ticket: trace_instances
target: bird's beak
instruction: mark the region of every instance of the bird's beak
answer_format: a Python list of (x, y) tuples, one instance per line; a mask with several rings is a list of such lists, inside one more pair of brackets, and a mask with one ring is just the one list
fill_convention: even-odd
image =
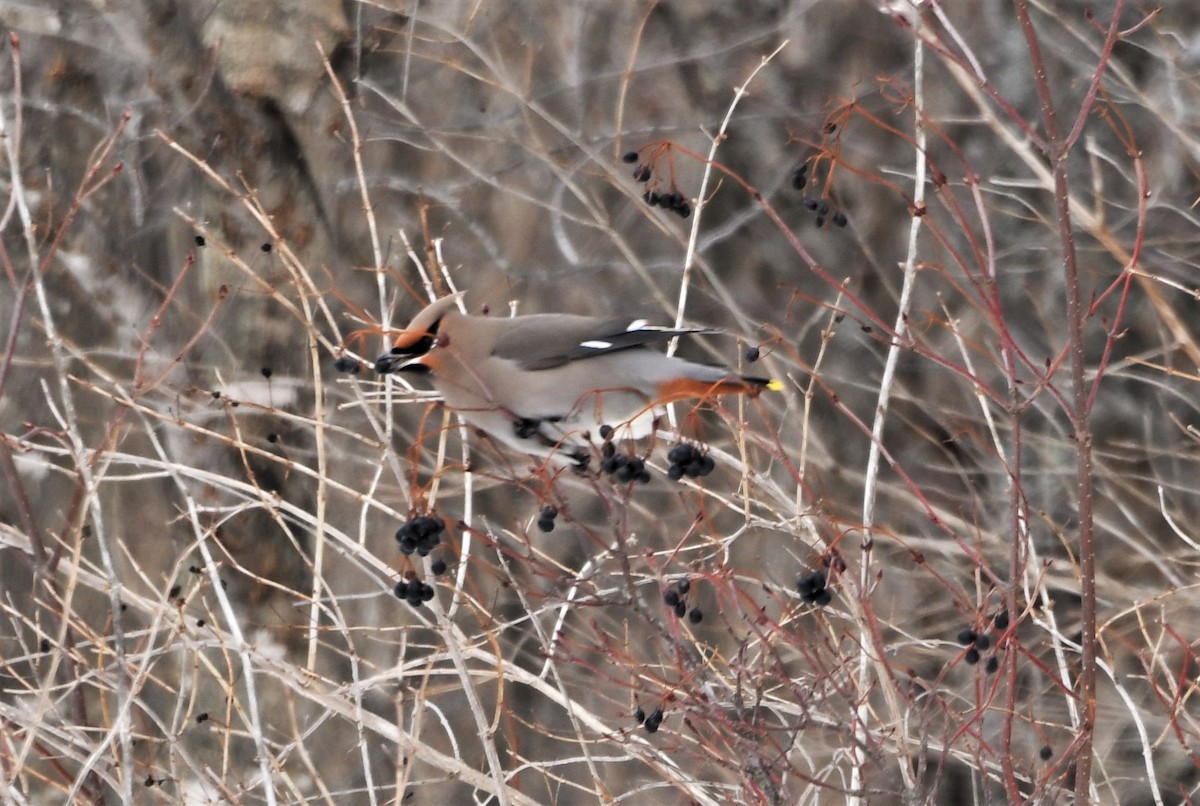
[(427, 373), (432, 370), (425, 362), (426, 355), (414, 356), (388, 352), (375, 360), (374, 371), (380, 375), (399, 372), (418, 373)]

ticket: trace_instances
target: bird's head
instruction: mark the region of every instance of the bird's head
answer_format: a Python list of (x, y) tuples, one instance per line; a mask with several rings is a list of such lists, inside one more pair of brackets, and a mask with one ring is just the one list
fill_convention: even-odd
[(406, 328), (402, 330), (396, 338), (390, 351), (377, 359), (374, 368), (377, 373), (384, 374), (395, 372), (427, 372), (432, 368), (428, 358), (430, 353), (436, 346), (442, 321), (446, 315), (454, 310), (466, 292), (458, 293), (436, 300), (416, 315)]

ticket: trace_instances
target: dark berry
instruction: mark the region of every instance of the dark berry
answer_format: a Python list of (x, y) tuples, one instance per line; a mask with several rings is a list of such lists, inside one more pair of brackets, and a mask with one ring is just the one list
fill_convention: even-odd
[(639, 156), (637, 151), (628, 151), (623, 154), (622, 158), (623, 162), (632, 164), (638, 161)]
[(797, 587), (803, 601), (810, 603), (815, 602), (818, 596), (825, 590), (826, 580), (824, 573), (818, 569), (800, 579)]
[(537, 525), (540, 531), (544, 533), (548, 533), (553, 531), (555, 527), (555, 522), (553, 519), (541, 518), (537, 521)]
[(670, 449), (667, 456), (668, 461), (677, 464), (685, 464), (690, 461), (695, 452), (695, 448), (691, 444), (681, 443)]
[(980, 659), (980, 654), (974, 647), (968, 649), (964, 655), (964, 661), (969, 665), (976, 665)]
[(604, 440), (608, 440), (611, 436), (613, 432), (612, 426), (606, 424), (600, 425), (599, 431), (600, 437)]
[(637, 707), (634, 713), (634, 717), (637, 723), (641, 724), (645, 721), (646, 717), (644, 710), (640, 707)]
[(821, 200), (818, 204), (816, 209), (819, 216), (823, 216), (827, 215), (830, 211), (830, 206), (827, 201)]
[(817, 593), (812, 602), (819, 607), (824, 607), (830, 604), (832, 600), (832, 594), (830, 590), (826, 589), (823, 589)]
[(195, 235), (195, 242), (196, 246), (201, 247), (206, 246), (206, 241), (203, 235)]
[(648, 733), (655, 733), (660, 726), (663, 720), (663, 713), (661, 709), (656, 709), (645, 719), (644, 726)]
[(989, 649), (991, 643), (989, 637), (985, 634), (980, 634), (975, 637), (974, 642), (975, 647), (981, 651), (985, 651)]
[(746, 348), (744, 356), (746, 361), (750, 363), (756, 362), (760, 357), (760, 348), (757, 346), (751, 346)]
[(552, 505), (547, 505), (542, 511), (539, 518), (546, 520), (554, 520), (558, 514), (558, 508)]
[(683, 618), (686, 613), (687, 609), (685, 601), (678, 601), (674, 607), (674, 612), (677, 618)]
[(1044, 761), (1048, 761), (1053, 755), (1053, 750), (1049, 745), (1045, 745), (1040, 749), (1039, 754), (1040, 758)]
[(680, 594), (685, 595), (690, 591), (690, 580), (684, 578), (677, 582), (676, 586)]
[(797, 168), (793, 173), (791, 179), (791, 184), (794, 190), (801, 190), (806, 186), (807, 182), (806, 171), (807, 167), (806, 163)]
[(437, 559), (431, 563), (431, 572), (436, 576), (442, 575), (447, 569), (447, 565), (445, 561), (441, 559)]
[(806, 209), (810, 211), (815, 211), (819, 204), (819, 200), (812, 198), (806, 198), (803, 200), (803, 204)]
[(698, 608), (692, 608), (688, 613), (688, 619), (693, 624), (697, 624), (701, 622), (703, 618), (703, 612)]
[(833, 214), (832, 219), (832, 223), (839, 228), (843, 228), (847, 226), (848, 220), (846, 216), (843, 212), (839, 211)]
[(663, 595), (663, 600), (666, 605), (673, 608), (678, 604), (680, 600), (677, 591), (673, 589), (668, 589)]
[(685, 201), (675, 208), (675, 211), (681, 218), (686, 219), (691, 215), (692, 209), (689, 203)]
[(648, 204), (653, 207), (658, 205), (660, 201), (660, 197), (658, 193), (653, 191), (648, 191), (644, 197)]
[(636, 479), (639, 483), (644, 484), (648, 484), (651, 480), (651, 476), (648, 470), (643, 470), (637, 475)]
[(667, 474), (670, 479), (674, 481), (680, 480), (684, 474), (683, 468), (678, 464), (671, 464), (668, 469)]
[(972, 644), (977, 637), (974, 631), (969, 628), (964, 628), (958, 633), (957, 638), (958, 642), (964, 646)]
[(355, 359), (349, 356), (341, 356), (336, 359), (334, 366), (337, 372), (356, 374), (359, 370), (359, 362)]
[(272, 244), (268, 242), (262, 244), (260, 248), (263, 253), (267, 253), (271, 252), (272, 248)]
[(825, 222), (824, 216), (818, 215), (815, 219), (814, 223), (817, 228), (822, 228)]
[(1009, 626), (1009, 617), (1007, 611), (1000, 611), (994, 617), (993, 622), (995, 629), (1000, 632), (1007, 630)]
[(989, 674), (993, 674), (998, 670), (999, 664), (999, 659), (994, 655), (988, 658), (985, 665), (985, 671)]
[(421, 556), (426, 556), (441, 542), (440, 534), (444, 529), (444, 522), (440, 517), (427, 515), (412, 518), (401, 526), (395, 534), (401, 552), (406, 555), (410, 555), (415, 551)]
[(652, 176), (652, 171), (649, 165), (639, 165), (634, 169), (633, 176), (637, 182), (642, 183), (649, 181)]
[(432, 587), (414, 578), (407, 581), (400, 581), (395, 588), (395, 596), (403, 599), (411, 606), (415, 608), (420, 607), (424, 602), (433, 598), (434, 592)]

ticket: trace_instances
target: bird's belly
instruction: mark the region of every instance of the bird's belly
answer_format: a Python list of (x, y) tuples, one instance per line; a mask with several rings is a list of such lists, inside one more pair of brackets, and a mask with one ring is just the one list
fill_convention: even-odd
[(545, 396), (529, 395), (519, 410), (513, 410), (497, 401), (489, 399), (473, 388), (438, 384), (446, 405), (460, 415), (466, 422), (499, 442), (531, 455), (546, 456), (562, 453), (566, 461), (578, 462), (582, 452), (588, 452), (605, 441), (606, 425), (613, 430), (608, 438), (615, 440), (642, 439), (653, 432), (656, 418), (664, 412), (648, 404), (645, 395), (626, 389), (593, 390), (576, 399), (565, 399), (558, 390)]

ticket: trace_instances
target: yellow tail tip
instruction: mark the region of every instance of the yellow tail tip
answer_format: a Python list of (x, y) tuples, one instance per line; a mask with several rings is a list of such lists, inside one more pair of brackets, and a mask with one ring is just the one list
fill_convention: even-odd
[(777, 379), (770, 379), (766, 385), (766, 388), (771, 391), (783, 391), (785, 387), (781, 381)]

